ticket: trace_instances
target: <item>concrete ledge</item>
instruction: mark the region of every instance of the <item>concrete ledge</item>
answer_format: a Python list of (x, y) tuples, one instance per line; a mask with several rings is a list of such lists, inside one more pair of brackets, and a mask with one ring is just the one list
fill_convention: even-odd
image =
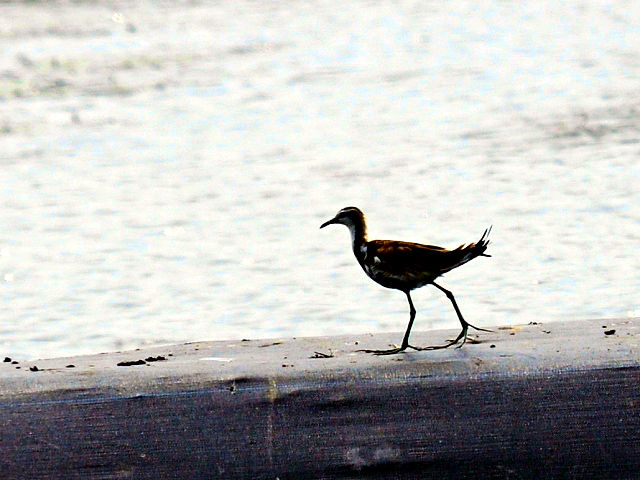
[[(382, 348), (401, 339), (402, 334), (195, 343), (82, 357), (0, 364), (0, 478), (26, 478), (223, 478), (227, 479), (386, 478), (577, 478), (635, 478), (640, 470), (640, 318), (523, 325), (470, 336), (480, 342), (463, 348), (380, 357), (354, 351), (360, 348)], [(458, 331), (415, 332), (411, 342), (420, 345), (441, 343)]]

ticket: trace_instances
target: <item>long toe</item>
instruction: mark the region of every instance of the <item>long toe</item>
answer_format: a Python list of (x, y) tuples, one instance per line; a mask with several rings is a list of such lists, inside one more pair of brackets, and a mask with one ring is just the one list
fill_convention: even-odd
[(390, 355), (399, 353), (405, 350), (406, 350), (407, 346), (403, 346), (385, 350), (378, 350), (366, 349), (356, 350), (359, 352), (371, 353), (375, 355)]
[(450, 347), (458, 343), (462, 338), (462, 343), (457, 347), (459, 348), (465, 343), (468, 329), (465, 325), (462, 330), (458, 336), (455, 340), (451, 340), (447, 343), (443, 345), (439, 345), (426, 347), (421, 348), (421, 350), (432, 350), (445, 349)]
[(466, 339), (466, 343), (475, 344), (479, 344), (483, 342), (479, 340), (472, 337), (467, 337)]
[(406, 349), (404, 348), (399, 347), (394, 349), (377, 351), (372, 351), (373, 354), (379, 356), (396, 354), (404, 351)]
[(443, 345), (435, 345), (424, 347), (413, 347), (417, 350), (422, 351), (426, 351), (444, 349), (448, 348), (457, 343), (457, 341), (451, 341)]
[(493, 330), (477, 327), (471, 324), (468, 324), (467, 322), (468, 327), (470, 327), (476, 330), (486, 332), (492, 333), (493, 331)]

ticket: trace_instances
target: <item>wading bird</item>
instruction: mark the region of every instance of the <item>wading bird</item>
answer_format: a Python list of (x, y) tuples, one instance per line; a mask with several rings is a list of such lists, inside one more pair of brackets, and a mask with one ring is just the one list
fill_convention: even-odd
[[(410, 309), (410, 319), (401, 346), (387, 350), (362, 350), (369, 353), (384, 355), (399, 353), (409, 348), (416, 350), (430, 350), (447, 348), (461, 341), (459, 348), (465, 343), (469, 327), (478, 330), (490, 332), (491, 331), (476, 327), (467, 322), (463, 317), (452, 293), (433, 281), (441, 275), (479, 256), (491, 256), (484, 253), (489, 243), (488, 236), (492, 228), (486, 229), (479, 241), (450, 250), (441, 247), (408, 242), (388, 240), (367, 240), (366, 225), (364, 214), (357, 207), (347, 207), (340, 210), (334, 218), (322, 224), (320, 228), (333, 224), (342, 224), (348, 227), (351, 235), (352, 248), (356, 258), (367, 275), (374, 281), (387, 288), (400, 290), (406, 294)], [(429, 284), (444, 292), (451, 302), (462, 326), (462, 330), (456, 339), (440, 346), (416, 347), (409, 344), (409, 337), (416, 313), (409, 291)]]

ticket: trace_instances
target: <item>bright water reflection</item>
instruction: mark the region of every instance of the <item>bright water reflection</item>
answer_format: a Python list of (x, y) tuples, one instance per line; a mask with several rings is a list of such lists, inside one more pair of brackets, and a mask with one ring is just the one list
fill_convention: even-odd
[[(221, 2), (215, 4), (138, 2), (116, 13), (112, 3), (92, 2), (53, 6), (38, 3), (2, 3), (0, 13), (7, 20), (0, 33), (0, 196), (0, 291), (3, 307), (0, 341), (4, 354), (36, 357), (101, 351), (188, 340), (333, 334), (405, 329), (407, 314), (403, 295), (374, 285), (359, 269), (351, 253), (345, 228), (317, 229), (341, 207), (355, 204), (369, 214), (371, 237), (403, 239), (452, 246), (478, 239), (485, 227), (493, 223), (491, 259), (481, 258), (446, 276), (441, 283), (454, 291), (467, 318), (480, 326), (537, 321), (639, 315), (636, 291), (640, 281), (637, 259), (640, 230), (638, 93), (640, 89), (640, 10), (629, 2), (349, 2), (337, 8), (334, 2)], [(457, 326), (454, 314), (441, 292), (426, 287), (413, 295), (418, 309), (416, 329)]]

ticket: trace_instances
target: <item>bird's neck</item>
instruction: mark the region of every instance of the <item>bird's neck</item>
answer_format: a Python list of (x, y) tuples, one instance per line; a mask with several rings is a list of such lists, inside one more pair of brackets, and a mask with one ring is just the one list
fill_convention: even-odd
[(352, 244), (352, 248), (355, 255), (361, 264), (365, 254), (363, 247), (366, 245), (367, 239), (366, 226), (364, 222), (357, 223), (348, 225), (349, 230), (351, 235)]

